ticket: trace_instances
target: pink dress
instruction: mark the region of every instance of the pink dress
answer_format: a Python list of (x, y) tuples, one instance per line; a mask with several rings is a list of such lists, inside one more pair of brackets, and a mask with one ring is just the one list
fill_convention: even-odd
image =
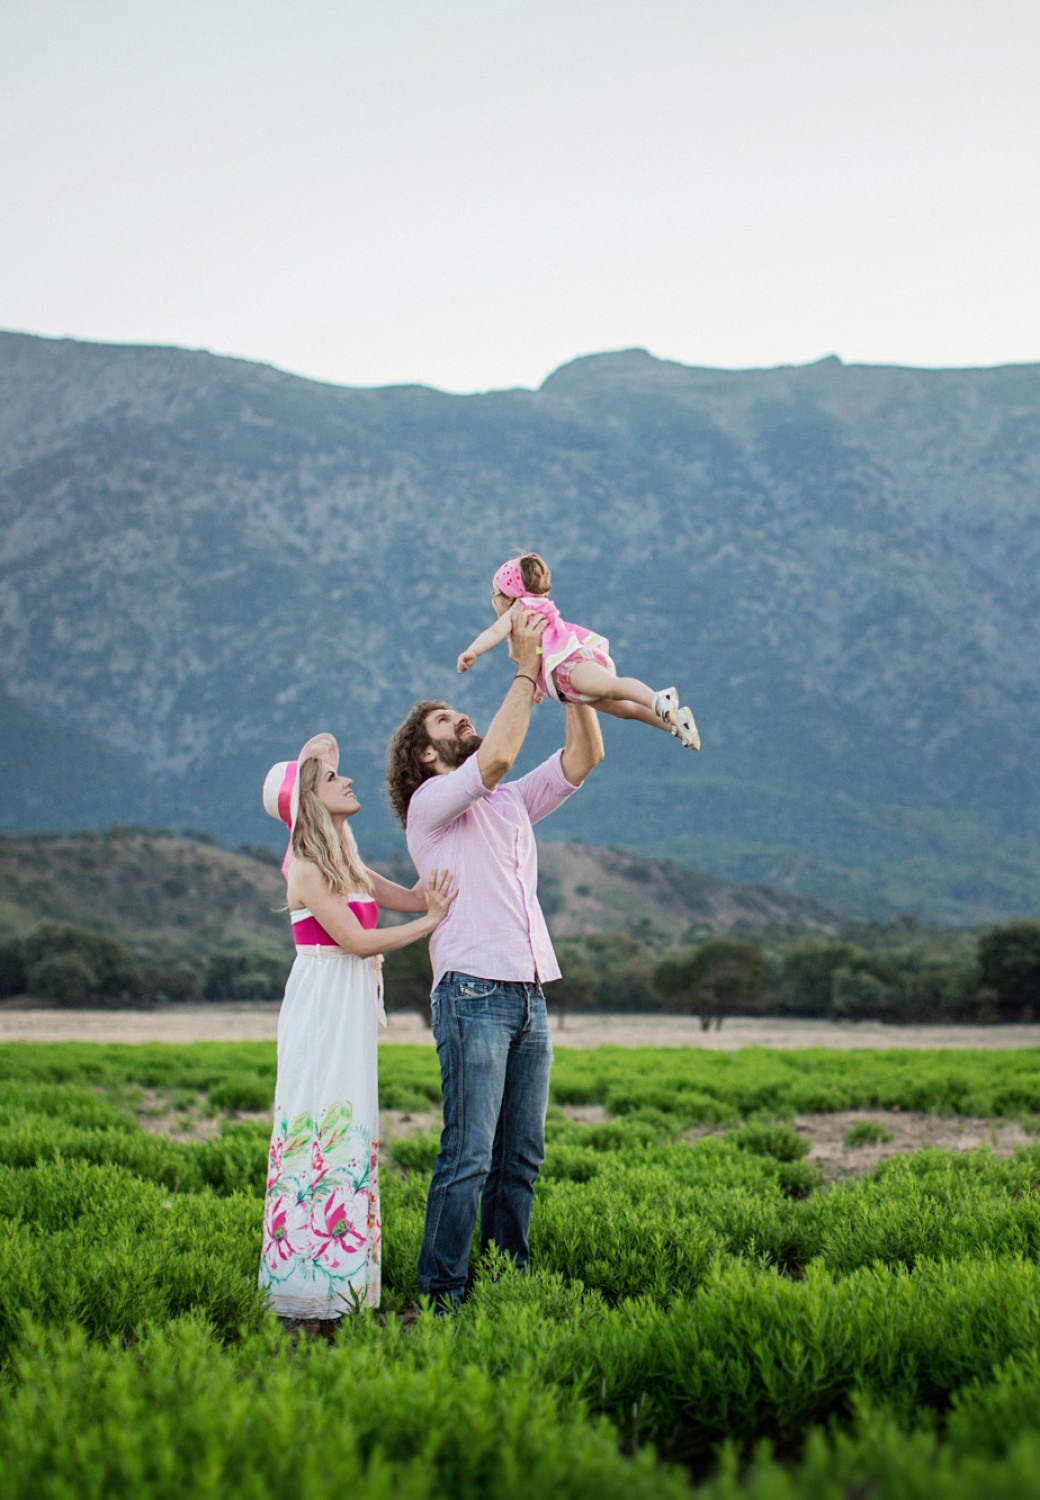
[[(333, 1319), (362, 1305), (378, 1306), (380, 1297), (381, 1247), (378, 1159), (377, 1024), (385, 1024), (377, 964), (343, 951), (308, 910), (291, 911), (297, 954), (288, 979), (278, 1023), (278, 1070), (266, 1192), (259, 1284), (279, 1317), (306, 1320)], [(365, 929), (375, 928), (379, 910), (374, 899), (359, 893), (348, 898), (351, 909)]]
[(609, 640), (600, 634), (579, 625), (563, 621), (557, 607), (548, 595), (524, 595), (516, 601), (522, 608), (544, 615), (548, 623), (541, 637), (541, 665), (539, 673), (539, 689), (560, 702), (585, 703), (593, 700), (570, 687), (569, 668), (579, 660), (593, 660), (613, 671), (614, 664), (609, 654)]

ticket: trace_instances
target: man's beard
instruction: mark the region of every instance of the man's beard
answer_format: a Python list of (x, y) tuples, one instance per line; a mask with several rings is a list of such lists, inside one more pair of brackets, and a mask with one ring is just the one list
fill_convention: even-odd
[(438, 741), (436, 747), (439, 757), (443, 763), (453, 769), (459, 767), (473, 754), (478, 750), (482, 742), (482, 736), (474, 734), (463, 741), (456, 737), (446, 740)]

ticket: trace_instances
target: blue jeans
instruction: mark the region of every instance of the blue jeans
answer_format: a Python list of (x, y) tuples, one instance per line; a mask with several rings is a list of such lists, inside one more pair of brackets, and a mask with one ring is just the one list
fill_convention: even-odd
[(536, 1181), (544, 1156), (544, 1130), (553, 1050), (544, 995), (539, 983), (492, 981), (449, 971), (433, 991), (433, 1030), (441, 1067), (445, 1126), (428, 1196), (424, 1236), (418, 1264), (419, 1291), (445, 1301), (459, 1301), (464, 1293), (478, 1206), (481, 1214), (481, 1252), (492, 1242), (523, 1269), (529, 1256), (528, 1231)]

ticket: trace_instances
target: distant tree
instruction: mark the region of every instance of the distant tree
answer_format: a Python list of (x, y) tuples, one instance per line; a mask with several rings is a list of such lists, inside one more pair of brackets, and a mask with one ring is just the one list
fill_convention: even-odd
[(1040, 922), (1020, 918), (990, 929), (980, 937), (977, 951), (980, 982), (983, 990), (992, 992), (998, 1020), (1028, 1022), (1040, 1018)]
[(888, 1019), (893, 1011), (893, 992), (891, 986), (867, 967), (841, 966), (833, 972), (831, 982), (831, 1002), (830, 1013), (835, 1019), (856, 1020), (871, 1018)]
[(640, 944), (649, 949), (660, 952), (667, 948), (672, 941), (671, 934), (650, 916), (644, 915), (638, 919), (632, 930), (632, 935)]
[(854, 944), (830, 941), (807, 940), (795, 944), (782, 955), (780, 970), (780, 996), (782, 1010), (787, 1013), (807, 1017), (824, 1017), (832, 1014), (833, 980), (837, 969), (854, 967), (862, 952)]
[(166, 955), (146, 961), (143, 967), (149, 995), (152, 999), (184, 1002), (202, 1000), (204, 993), (206, 974), (206, 964), (192, 953)]
[[(902, 919), (885, 929), (902, 940), (900, 945), (864, 947), (848, 941), (800, 941), (779, 956), (779, 993), (784, 1013), (847, 1020), (871, 1018), (889, 1022), (963, 1022), (977, 1018), (992, 1019), (986, 998), (980, 993), (975, 958), (959, 939), (943, 947), (930, 940), (904, 941), (914, 924)], [(867, 934), (873, 943), (877, 934)]]
[(418, 1013), (427, 1026), (431, 1024), (430, 996), (432, 980), (431, 966), (426, 944), (415, 943), (385, 954), (383, 976), (385, 1005), (388, 1013), (412, 1010)]
[(20, 995), (26, 992), (27, 976), (23, 941), (19, 939), (8, 939), (0, 943), (0, 999)]
[(702, 1029), (707, 1030), (713, 1021), (720, 1027), (724, 1016), (757, 1011), (766, 990), (766, 968), (762, 951), (756, 943), (721, 937), (708, 940), (698, 947), (662, 960), (653, 970), (653, 983), (657, 992), (674, 1006), (689, 1010), (699, 1016)]
[[(107, 935), (60, 924), (44, 924), (25, 939), (26, 989), (29, 995), (75, 1004), (98, 1000), (109, 1002), (129, 1002), (140, 999), (147, 993), (147, 986), (140, 962), (131, 950)], [(75, 980), (76, 994), (59, 994), (62, 973), (71, 985)], [(76, 959), (76, 964), (59, 965), (55, 962), (60, 958)]]
[(74, 952), (48, 954), (38, 960), (29, 970), (29, 993), (38, 998), (52, 1001), (63, 1006), (74, 1007), (87, 1005), (100, 998), (97, 973), (82, 954)]
[(633, 936), (623, 933), (609, 932), (589, 935), (584, 940), (588, 962), (596, 973), (596, 988), (593, 1004), (598, 1009), (614, 1012), (635, 1012), (658, 1009), (658, 1000), (652, 981), (654, 959)]
[(984, 1022), (993, 1020), (980, 990), (977, 965), (973, 954), (959, 952), (952, 955), (937, 956), (929, 954), (921, 955), (911, 971), (905, 975), (902, 990), (903, 1018), (915, 1022)]
[(210, 959), (206, 971), (203, 995), (206, 1000), (279, 1000), (283, 995), (288, 968), (285, 962), (263, 953), (236, 950), (215, 953)]
[(559, 943), (556, 947), (563, 977), (549, 986), (547, 997), (549, 1005), (557, 1008), (561, 1030), (565, 1024), (565, 1018), (568, 1011), (588, 1011), (594, 1006), (599, 980), (597, 970), (589, 960), (581, 944), (574, 944), (569, 950)]

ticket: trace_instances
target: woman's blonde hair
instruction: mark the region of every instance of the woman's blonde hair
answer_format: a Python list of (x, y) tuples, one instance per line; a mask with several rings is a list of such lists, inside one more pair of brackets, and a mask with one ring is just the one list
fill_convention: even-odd
[(373, 895), (371, 878), (361, 858), (353, 835), (345, 819), (339, 837), (329, 812), (315, 793), (319, 778), (326, 768), (323, 762), (311, 757), (300, 768), (300, 796), (299, 809), (292, 840), (293, 850), (297, 857), (310, 860), (320, 869), (333, 894), (345, 896), (358, 892)]

